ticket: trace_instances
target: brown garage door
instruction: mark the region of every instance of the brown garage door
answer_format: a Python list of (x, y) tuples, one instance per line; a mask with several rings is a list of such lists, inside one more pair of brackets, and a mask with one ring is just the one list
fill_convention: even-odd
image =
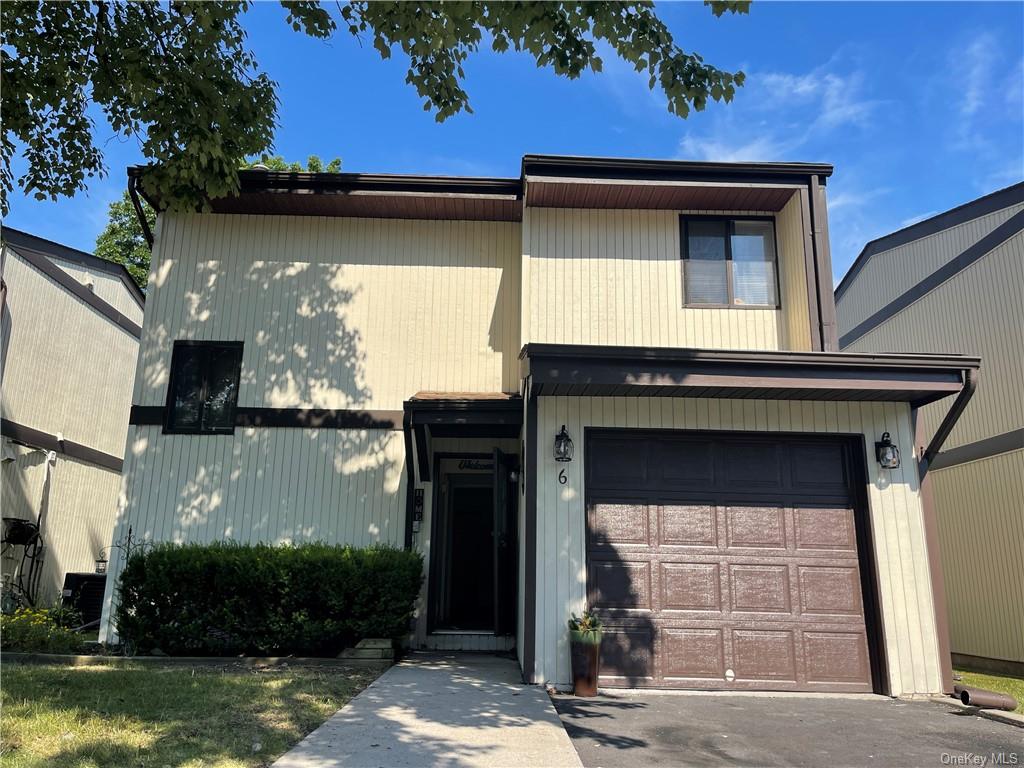
[(865, 623), (865, 604), (858, 553), (858, 527), (864, 525), (855, 509), (851, 443), (810, 437), (609, 430), (588, 432), (587, 459), (588, 598), (607, 623), (602, 653), (601, 685), (608, 686), (871, 692), (872, 674)]

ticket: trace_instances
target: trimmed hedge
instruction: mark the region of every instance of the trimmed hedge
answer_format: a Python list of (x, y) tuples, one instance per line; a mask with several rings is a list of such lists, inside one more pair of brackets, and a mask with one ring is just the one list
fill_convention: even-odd
[(411, 614), (422, 582), (423, 561), (420, 554), (388, 547), (354, 548), (315, 543), (297, 546), (242, 545), (233, 543), (215, 543), (203, 545), (160, 545), (131, 557), (121, 575), (116, 619), (120, 637), (141, 652), (157, 649), (172, 655), (334, 655), (364, 637), (400, 638), (409, 632)]

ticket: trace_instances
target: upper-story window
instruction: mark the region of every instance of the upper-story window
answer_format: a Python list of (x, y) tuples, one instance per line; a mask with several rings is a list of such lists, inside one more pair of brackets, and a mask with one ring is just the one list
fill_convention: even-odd
[(165, 431), (169, 433), (204, 434), (229, 434), (234, 432), (243, 343), (233, 342), (176, 341), (173, 349), (166, 412)]
[(701, 307), (778, 307), (777, 261), (773, 218), (680, 217), (680, 229), (683, 265), (684, 301), (686, 306)]

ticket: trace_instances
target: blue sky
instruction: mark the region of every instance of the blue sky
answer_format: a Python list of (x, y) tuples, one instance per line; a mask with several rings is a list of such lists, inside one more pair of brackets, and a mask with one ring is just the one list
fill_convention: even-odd
[[(683, 49), (696, 50), (721, 69), (744, 69), (749, 79), (731, 104), (715, 104), (683, 121), (667, 113), (663, 99), (608, 50), (603, 52), (605, 71), (573, 82), (537, 68), (526, 55), (481, 52), (467, 62), (467, 88), (475, 112), (437, 124), (405, 80), (405, 66), (400, 54), (382, 62), (369, 40), (359, 43), (345, 32), (326, 43), (289, 32), (277, 3), (259, 4), (247, 14), (250, 42), (265, 70), (279, 83), (280, 104), (276, 151), (291, 161), (315, 153), (326, 159), (339, 156), (348, 171), (517, 176), (524, 152), (716, 160), (777, 160), (829, 162), (837, 169), (829, 185), (834, 270), (837, 281), (867, 240), (1024, 179), (1024, 3), (754, 3), (750, 15), (715, 18), (700, 4), (659, 4), (658, 9)], [(14, 193), (7, 224), (89, 251), (105, 222), (107, 205), (125, 189), (125, 167), (143, 160), (136, 146), (101, 126), (97, 136), (111, 173), (74, 198), (42, 203)]]

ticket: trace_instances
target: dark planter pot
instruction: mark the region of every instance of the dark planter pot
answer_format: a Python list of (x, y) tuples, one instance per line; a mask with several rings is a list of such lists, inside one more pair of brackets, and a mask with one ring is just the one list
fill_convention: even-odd
[(601, 639), (601, 631), (586, 632), (574, 630), (570, 630), (571, 663), (574, 692), (576, 696), (591, 697), (597, 695), (599, 668), (599, 655)]

